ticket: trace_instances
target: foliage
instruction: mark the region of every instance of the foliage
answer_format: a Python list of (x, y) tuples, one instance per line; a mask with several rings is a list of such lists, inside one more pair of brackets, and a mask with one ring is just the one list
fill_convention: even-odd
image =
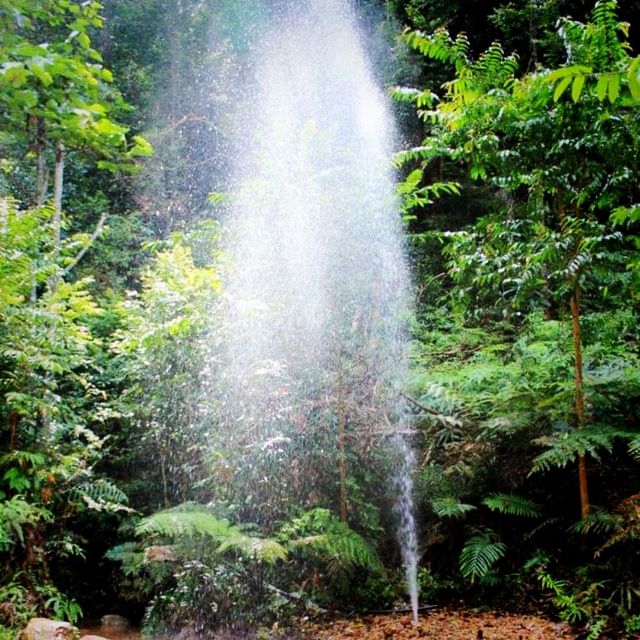
[(202, 507), (195, 505), (182, 505), (175, 508), (159, 512), (141, 520), (136, 527), (136, 534), (141, 537), (148, 536), (157, 536), (173, 539), (181, 539), (197, 536), (208, 536), (218, 542), (217, 552), (237, 551), (246, 556), (269, 563), (286, 560), (286, 550), (277, 541), (248, 535), (238, 527), (230, 524), (227, 520), (218, 518)]
[[(129, 163), (133, 158), (152, 153), (149, 144), (140, 136), (134, 137), (132, 146), (127, 150), (126, 128), (110, 118), (111, 114), (124, 106), (118, 92), (107, 87), (112, 80), (112, 73), (102, 66), (102, 57), (91, 45), (90, 30), (103, 26), (99, 2), (72, 3), (66, 2), (48, 2), (44, 4), (26, 2), (15, 8), (9, 20), (15, 24), (15, 31), (4, 32), (0, 44), (0, 81), (2, 88), (3, 119), (14, 124), (24, 122), (35, 129), (38, 121), (45, 124), (35, 135), (40, 137), (40, 144), (45, 145), (48, 140), (59, 141), (68, 147), (86, 147), (97, 151), (108, 159), (101, 161), (105, 168), (115, 168), (118, 154)], [(45, 33), (52, 39), (48, 42), (38, 41)]]
[(496, 539), (495, 533), (488, 529), (474, 531), (472, 536), (467, 540), (460, 554), (459, 563), (460, 570), (464, 578), (469, 579), (472, 583), (478, 580), (487, 579), (496, 564), (506, 553), (506, 548), (505, 544)]
[(305, 513), (299, 517), (294, 519), (281, 529), (281, 534), (284, 538), (289, 540), (292, 546), (304, 553), (307, 548), (327, 561), (330, 573), (349, 572), (358, 569), (368, 569), (374, 571), (381, 571), (382, 567), (379, 558), (370, 544), (361, 536), (350, 528), (327, 509), (318, 508)]
[[(35, 614), (76, 620), (91, 595), (103, 606), (128, 601), (155, 630), (206, 633), (223, 626), (269, 624), (315, 605), (366, 608), (404, 603), (404, 578), (391, 541), (393, 497), (385, 482), (393, 465), (374, 428), (380, 421), (357, 391), (357, 380), (369, 374), (358, 362), (349, 363), (345, 460), (349, 500), (346, 523), (337, 518), (335, 401), (327, 387), (313, 390), (313, 403), (292, 393), (284, 380), (276, 391), (287, 395), (287, 417), (272, 416), (283, 433), (274, 438), (258, 437), (271, 427), (228, 412), (219, 395), (225, 272), (223, 209), (229, 199), (211, 189), (227, 190), (226, 112), (258, 107), (227, 88), (244, 83), (241, 53), (252, 41), (237, 30), (238, 2), (204, 3), (193, 0), (93, 2), (0, 0), (0, 626), (20, 627)], [(637, 634), (640, 451), (638, 302), (640, 298), (638, 157), (640, 80), (634, 30), (623, 21), (639, 4), (534, 0), (479, 3), (433, 0), (392, 0), (383, 14), (366, 2), (379, 28), (397, 29), (389, 13), (413, 26), (393, 48), (398, 82), (423, 85), (392, 89), (408, 148), (395, 156), (402, 210), (415, 261), (418, 296), (406, 396), (416, 457), (415, 497), (419, 506), (422, 598), (517, 607), (545, 605), (566, 621), (588, 625), (588, 636)], [(571, 487), (579, 459), (586, 460), (593, 505), (589, 514), (579, 520)], [(50, 173), (63, 146), (66, 178), (61, 213), (53, 204)], [(576, 414), (576, 343), (582, 355), (583, 424)], [(101, 559), (106, 547), (123, 572), (115, 580)], [(152, 149), (140, 130), (154, 142), (158, 157), (143, 164)], [(126, 175), (142, 167), (137, 184)], [(376, 38), (365, 38), (373, 59)]]
[(533, 501), (518, 495), (510, 494), (491, 494), (483, 500), (483, 504), (490, 509), (504, 514), (511, 515), (529, 517), (538, 517), (540, 514), (539, 506)]
[[(10, 581), (0, 586), (0, 602), (2, 606), (0, 610), (0, 621), (8, 628), (22, 628), (32, 618), (40, 614), (49, 615), (58, 620), (66, 620), (75, 624), (83, 614), (79, 604), (59, 591), (51, 584), (36, 584), (32, 591), (24, 586), (26, 576), (18, 571)], [(27, 577), (26, 583), (31, 582)]]

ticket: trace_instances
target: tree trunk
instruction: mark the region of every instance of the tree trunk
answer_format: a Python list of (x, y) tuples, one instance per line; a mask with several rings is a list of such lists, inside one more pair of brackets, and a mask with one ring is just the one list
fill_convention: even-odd
[[(576, 282), (575, 288), (570, 300), (573, 334), (575, 365), (575, 393), (576, 427), (579, 431), (584, 429), (586, 420), (585, 413), (585, 406), (582, 353), (582, 345), (580, 315), (580, 285)], [(588, 480), (585, 454), (578, 457), (578, 468), (581, 514), (582, 518), (586, 518), (590, 512), (590, 505), (588, 489)]]
[(36, 118), (36, 130), (35, 145), (37, 157), (36, 192), (36, 206), (41, 206), (45, 204), (47, 193), (47, 172), (45, 152), (46, 150), (46, 135), (45, 120), (41, 115)]
[(20, 414), (14, 410), (10, 411), (8, 419), (10, 432), (10, 437), (9, 450), (12, 452), (16, 450), (17, 436), (17, 429), (20, 419)]
[(63, 144), (58, 142), (56, 146), (55, 153), (54, 193), (54, 215), (53, 219), (54, 235), (54, 248), (56, 256), (60, 253), (62, 218), (62, 202), (64, 175), (64, 156), (65, 152)]
[(346, 431), (346, 415), (345, 408), (344, 387), (342, 369), (342, 364), (340, 363), (338, 371), (337, 408), (338, 430), (338, 453), (339, 475), (339, 490), (340, 522), (347, 523), (347, 482), (346, 459), (345, 447)]
[[(62, 200), (64, 176), (64, 146), (58, 141), (55, 151), (54, 193), (53, 203), (54, 207), (53, 215), (54, 249), (54, 257), (58, 259), (61, 249), (62, 209)], [(59, 271), (49, 279), (49, 290), (54, 293), (62, 276), (60, 271)]]

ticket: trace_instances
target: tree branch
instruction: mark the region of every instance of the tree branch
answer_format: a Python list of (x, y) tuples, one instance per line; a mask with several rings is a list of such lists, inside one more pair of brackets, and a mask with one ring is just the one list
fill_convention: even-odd
[(106, 218), (106, 213), (103, 212), (94, 230), (85, 246), (80, 251), (72, 262), (63, 269), (60, 275), (61, 278), (66, 276), (79, 262), (84, 256), (102, 232)]

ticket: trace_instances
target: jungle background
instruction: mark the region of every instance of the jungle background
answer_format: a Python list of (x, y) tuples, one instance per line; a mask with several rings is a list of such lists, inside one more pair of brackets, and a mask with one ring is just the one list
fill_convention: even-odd
[[(228, 113), (242, 88), (243, 12), (255, 12), (255, 3), (230, 0), (0, 0), (0, 624), (0, 638), (11, 638), (35, 614), (76, 621), (116, 610), (154, 630), (241, 628), (294, 616), (310, 608), (362, 610), (389, 609), (406, 598), (389, 516), (388, 459), (373, 438), (363, 441), (353, 423), (346, 437), (346, 478), (339, 476), (338, 419), (328, 408), (304, 424), (289, 424), (287, 448), (239, 447), (229, 444), (216, 397), (200, 373), (215, 357), (215, 320), (223, 303), (223, 246)], [(412, 409), (416, 455), (415, 498), (419, 517), (421, 598), (423, 602), (545, 612), (582, 628), (586, 638), (640, 634), (640, 399), (639, 322), (640, 2), (581, 1), (357, 0), (367, 47), (380, 84), (389, 88), (401, 138), (395, 162), (416, 292), (406, 396)], [(268, 477), (286, 477), (275, 490)], [(357, 388), (346, 401), (358, 405)]]

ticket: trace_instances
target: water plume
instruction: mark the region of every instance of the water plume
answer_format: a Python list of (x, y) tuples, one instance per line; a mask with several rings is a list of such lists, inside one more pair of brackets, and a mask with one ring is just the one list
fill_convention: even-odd
[(338, 433), (342, 517), (347, 519), (345, 437), (386, 443), (395, 467), (393, 479), (397, 497), (394, 513), (415, 617), (417, 613), (417, 539), (411, 498), (413, 455), (401, 432), (406, 428), (406, 411), (397, 392), (406, 368), (406, 323), (410, 313), (410, 282), (390, 160), (395, 132), (383, 92), (375, 85), (351, 8), (340, 0), (278, 1), (269, 10), (259, 39), (250, 46), (250, 77), (244, 85), (249, 98), (234, 123), (233, 201), (227, 222), (230, 266), (225, 289), (228, 313), (222, 377), (226, 391), (226, 409), (236, 446), (287, 449), (293, 424), (298, 426), (321, 408)]

